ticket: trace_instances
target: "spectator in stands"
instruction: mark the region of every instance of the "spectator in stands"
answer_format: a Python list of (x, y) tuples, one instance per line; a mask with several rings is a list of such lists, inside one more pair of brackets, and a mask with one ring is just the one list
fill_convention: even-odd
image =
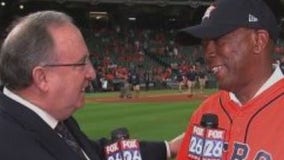
[[(14, 27), (3, 42), (0, 55), (0, 78), (4, 86), (0, 93), (0, 159), (4, 160), (100, 160), (105, 159), (104, 152), (104, 146), (108, 143), (106, 139), (102, 139), (98, 141), (92, 141), (81, 131), (76, 121), (72, 116), (73, 113), (84, 106), (84, 93), (87, 86), (96, 74), (90, 62), (89, 53), (83, 38), (79, 30), (73, 23), (70, 17), (60, 12), (52, 11), (43, 11), (31, 14), (20, 20)], [(146, 142), (140, 141), (142, 159), (150, 160), (166, 160), (167, 143), (161, 142)], [(169, 144), (169, 151), (176, 151), (173, 142)]]

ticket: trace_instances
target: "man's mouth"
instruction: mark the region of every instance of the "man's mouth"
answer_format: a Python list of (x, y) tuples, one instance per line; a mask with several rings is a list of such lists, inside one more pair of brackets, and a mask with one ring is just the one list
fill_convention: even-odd
[(215, 66), (211, 68), (211, 70), (213, 74), (218, 74), (216, 73), (222, 69), (222, 66), (220, 65), (216, 66)]

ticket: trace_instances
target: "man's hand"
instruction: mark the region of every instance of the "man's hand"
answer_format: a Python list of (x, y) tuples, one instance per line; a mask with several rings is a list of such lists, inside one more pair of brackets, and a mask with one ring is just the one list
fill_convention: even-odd
[(170, 141), (168, 142), (171, 154), (172, 159), (173, 158), (176, 157), (177, 154), (180, 148), (182, 141), (183, 138), (185, 133), (182, 133), (182, 134), (176, 137)]

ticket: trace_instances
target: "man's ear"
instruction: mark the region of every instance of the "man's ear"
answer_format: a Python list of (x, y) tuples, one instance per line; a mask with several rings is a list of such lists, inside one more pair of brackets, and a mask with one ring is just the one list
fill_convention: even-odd
[(48, 82), (46, 77), (46, 73), (47, 73), (45, 69), (46, 68), (40, 67), (42, 66), (39, 66), (35, 67), (32, 71), (33, 82), (36, 87), (43, 91), (47, 91), (48, 89)]
[(254, 51), (256, 51), (253, 53), (258, 53), (256, 54), (262, 53), (263, 50), (268, 46), (269, 42), (269, 34), (266, 30), (260, 29), (258, 30), (256, 30), (255, 33)]

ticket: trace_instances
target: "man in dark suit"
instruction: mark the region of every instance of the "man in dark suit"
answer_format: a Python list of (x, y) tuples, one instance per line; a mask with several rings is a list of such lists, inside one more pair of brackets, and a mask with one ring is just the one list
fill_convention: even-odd
[[(89, 53), (83, 38), (79, 30), (73, 23), (70, 17), (62, 13), (53, 11), (43, 11), (28, 15), (20, 20), (13, 28), (4, 41), (1, 49), (0, 60), (0, 74), (1, 80), (4, 86), (0, 95), (0, 159), (7, 160), (95, 160), (104, 159), (104, 147), (109, 140), (103, 138), (97, 141), (90, 140), (80, 129), (76, 121), (72, 118), (72, 114), (78, 109), (84, 106), (84, 92), (88, 85), (95, 77), (95, 71), (90, 62), (89, 57)], [(164, 142), (140, 142), (142, 158), (146, 160), (159, 160), (166, 159), (166, 146)], [(64, 128), (64, 133), (57, 131), (57, 128)], [(170, 142), (169, 149), (172, 145)]]

